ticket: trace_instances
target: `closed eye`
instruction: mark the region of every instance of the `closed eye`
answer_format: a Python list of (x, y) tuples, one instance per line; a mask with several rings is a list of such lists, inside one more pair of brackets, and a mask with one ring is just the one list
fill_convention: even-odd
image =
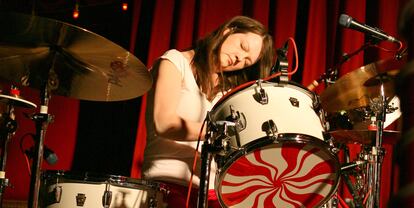
[(248, 45), (244, 42), (242, 42), (241, 45), (242, 50), (246, 51), (247, 53), (249, 50), (249, 49)]

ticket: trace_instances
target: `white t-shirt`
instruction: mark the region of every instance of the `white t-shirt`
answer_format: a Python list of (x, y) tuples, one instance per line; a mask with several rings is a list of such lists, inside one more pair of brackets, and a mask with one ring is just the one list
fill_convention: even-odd
[[(154, 90), (152, 89), (148, 92), (146, 116), (147, 138), (142, 171), (143, 177), (147, 179), (165, 181), (181, 185), (187, 186), (190, 179), (197, 142), (189, 142), (177, 141), (160, 137), (155, 134), (153, 120), (153, 112)], [(187, 120), (198, 122), (204, 121), (207, 113), (220, 96), (219, 96), (212, 102), (207, 101), (205, 94), (201, 92), (197, 84), (191, 69), (189, 61), (184, 57), (182, 53), (173, 49), (164, 53), (160, 59), (166, 59), (172, 62), (181, 73), (181, 82), (182, 84), (179, 103), (177, 107), (177, 114)], [(213, 189), (216, 170), (216, 165), (212, 161), (210, 171), (210, 176), (209, 189)], [(200, 161), (200, 152), (198, 158), (197, 170), (193, 178), (193, 187), (199, 187)], [(152, 70), (156, 78), (157, 69)], [(200, 143), (199, 152), (202, 144), (202, 140)]]

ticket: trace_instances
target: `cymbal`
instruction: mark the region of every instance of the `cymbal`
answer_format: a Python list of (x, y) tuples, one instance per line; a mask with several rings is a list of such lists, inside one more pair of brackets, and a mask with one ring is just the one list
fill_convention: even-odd
[(343, 110), (348, 110), (368, 106), (370, 100), (380, 95), (380, 85), (375, 80), (381, 79), (384, 83), (384, 91), (386, 97), (392, 97), (395, 95), (394, 88), (394, 77), (403, 65), (403, 61), (392, 58), (382, 60), (363, 66), (352, 71), (339, 78), (333, 85), (327, 87), (321, 94), (321, 102), (323, 109), (329, 112), (335, 112)]
[(36, 108), (37, 106), (37, 105), (31, 102), (24, 99), (20, 96), (15, 95), (15, 96), (6, 95), (2, 94), (0, 94), (0, 103), (3, 103), (7, 105), (10, 105), (18, 107), (29, 108)]
[[(336, 130), (334, 131), (330, 131), (329, 134), (333, 137), (336, 142), (343, 143), (357, 143), (362, 144), (369, 145), (374, 143), (376, 138), (376, 131), (374, 130)], [(383, 143), (391, 144), (395, 144), (397, 141), (397, 137), (401, 136), (400, 135), (400, 131), (388, 130), (384, 130), (383, 133)]]
[(48, 89), (54, 94), (85, 100), (98, 101), (117, 101), (135, 98), (147, 92), (152, 84), (152, 78), (144, 64), (131, 53), (101, 36), (79, 27), (55, 20), (41, 17), (14, 13), (0, 13), (0, 27), (4, 29), (0, 30), (0, 78), (24, 86), (41, 89), (47, 84)]

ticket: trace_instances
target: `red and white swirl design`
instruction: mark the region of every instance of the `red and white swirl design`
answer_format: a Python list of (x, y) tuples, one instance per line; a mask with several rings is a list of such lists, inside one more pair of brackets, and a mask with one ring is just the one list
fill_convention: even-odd
[(278, 207), (282, 208), (305, 207), (314, 207), (319, 205), (325, 198), (329, 196), (336, 187), (337, 182), (336, 161), (325, 149), (309, 144), (289, 143), (281, 144), (273, 144), (260, 149), (255, 150), (239, 158), (232, 164), (231, 164), (218, 184), (218, 189), (221, 200), (227, 207), (240, 207), (244, 208), (253, 207)]

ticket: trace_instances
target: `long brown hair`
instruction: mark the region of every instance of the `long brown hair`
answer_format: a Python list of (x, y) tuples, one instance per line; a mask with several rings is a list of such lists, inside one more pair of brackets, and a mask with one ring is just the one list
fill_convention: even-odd
[[(196, 69), (196, 80), (202, 91), (207, 95), (208, 99), (212, 99), (221, 90), (227, 90), (248, 81), (268, 76), (274, 60), (274, 51), (272, 38), (268, 32), (262, 24), (256, 20), (245, 16), (236, 16), (224, 23), (215, 30), (203, 38), (197, 41), (193, 48), (195, 52), (192, 62)], [(216, 87), (211, 75), (215, 73), (214, 69), (219, 66), (219, 55), (221, 46), (226, 38), (232, 34), (239, 33), (247, 33), (250, 32), (260, 35), (263, 39), (263, 43), (260, 55), (258, 61), (254, 64), (244, 69), (231, 72), (220, 73), (219, 83)], [(225, 33), (226, 29), (230, 32)]]

